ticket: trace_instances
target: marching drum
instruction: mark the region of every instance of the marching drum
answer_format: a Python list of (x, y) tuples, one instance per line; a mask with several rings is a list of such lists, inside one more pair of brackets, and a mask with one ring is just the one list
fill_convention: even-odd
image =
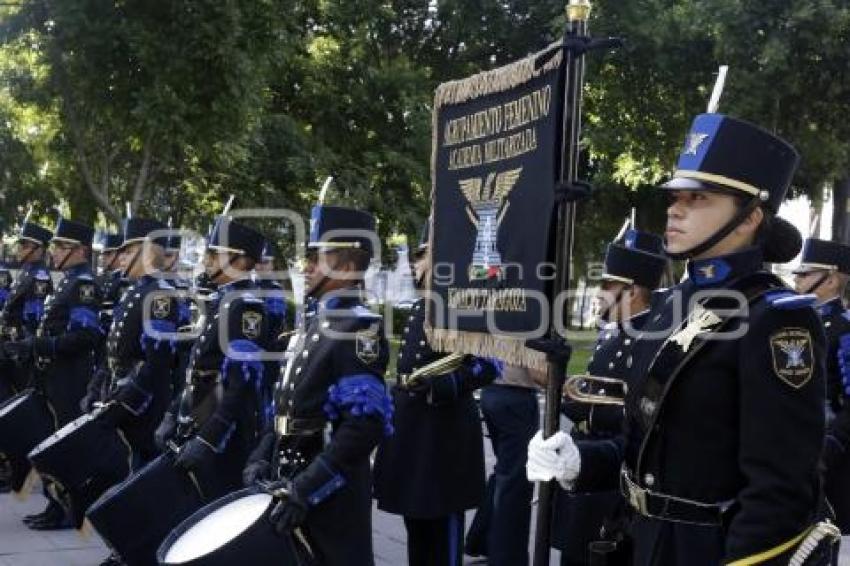
[(29, 455), (30, 461), (42, 477), (61, 490), (59, 496), (71, 515), (76, 529), (82, 526), (86, 510), (105, 490), (126, 478), (130, 474), (132, 454), (128, 444), (115, 428), (97, 418), (98, 412), (80, 416), (40, 443)]
[(311, 557), (312, 550), (301, 532), (285, 537), (278, 536), (268, 518), (275, 501), (275, 497), (255, 487), (238, 491), (206, 506), (178, 526), (167, 538), (157, 552), (157, 560), (161, 566), (212, 566), (242, 564), (257, 566), (306, 566), (319, 563)]
[(0, 455), (8, 468), (9, 482), (13, 491), (20, 492), (31, 469), (27, 454), (40, 442), (50, 435), (56, 429), (56, 420), (47, 402), (43, 396), (31, 389), (22, 392), (6, 401), (0, 408)]
[(173, 528), (203, 506), (204, 502), (200, 488), (195, 479), (186, 472), (174, 465), (175, 455), (170, 450), (154, 460), (124, 482), (109, 489), (98, 501), (94, 503), (86, 514), (90, 522), (101, 536), (121, 557), (124, 562), (131, 566), (156, 565), (156, 550)]

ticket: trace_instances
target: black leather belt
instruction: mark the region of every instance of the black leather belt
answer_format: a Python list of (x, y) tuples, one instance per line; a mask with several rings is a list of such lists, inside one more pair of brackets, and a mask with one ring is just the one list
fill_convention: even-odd
[(639, 485), (631, 476), (630, 472), (624, 468), (621, 471), (620, 482), (621, 492), (632, 509), (643, 516), (668, 521), (711, 526), (718, 526), (722, 525), (725, 513), (734, 502), (722, 503), (705, 503), (652, 491)]
[(216, 381), (220, 374), (219, 370), (208, 370), (190, 369), (188, 371), (190, 383), (208, 383)]
[(119, 387), (145, 364), (140, 360), (133, 362), (122, 361), (117, 358), (108, 358), (107, 363), (111, 373), (111, 382), (110, 391), (113, 391)]

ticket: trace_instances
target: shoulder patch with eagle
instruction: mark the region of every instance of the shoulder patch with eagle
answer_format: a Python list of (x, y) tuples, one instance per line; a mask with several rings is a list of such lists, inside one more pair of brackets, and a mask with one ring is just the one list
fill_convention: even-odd
[(811, 380), (813, 374), (814, 366), (812, 338), (809, 330), (802, 328), (784, 328), (772, 334), (769, 340), (771, 351), (774, 373), (783, 381), (795, 389), (799, 389)]

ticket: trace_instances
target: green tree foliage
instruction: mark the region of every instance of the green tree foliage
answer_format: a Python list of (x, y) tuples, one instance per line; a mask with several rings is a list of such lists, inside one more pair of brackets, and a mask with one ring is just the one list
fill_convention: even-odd
[[(291, 0), (22, 0), (21, 7), (1, 7), (0, 104), (2, 159), (2, 205), (7, 216), (21, 215), (24, 204), (35, 199), (61, 201), (87, 219), (100, 212), (115, 219), (128, 199), (145, 212), (203, 230), (231, 192), (240, 206), (287, 207), (306, 214), (326, 175), (337, 179), (328, 201), (366, 207), (378, 214), (381, 235), (416, 234), (429, 208), (432, 96), (437, 84), (515, 60), (559, 38), (564, 27), (564, 0)], [(819, 197), (823, 185), (847, 175), (849, 121), (840, 119), (850, 100), (846, 47), (850, 33), (850, 7), (840, 0), (797, 2), (790, 0), (595, 0), (590, 26), (593, 34), (622, 36), (626, 47), (612, 54), (595, 54), (588, 60), (583, 171), (598, 189), (579, 211), (577, 267), (598, 258), (634, 206), (640, 228), (659, 231), (664, 223), (663, 199), (653, 187), (671, 171), (691, 117), (704, 110), (719, 63), (732, 67), (721, 110), (760, 123), (793, 141), (805, 156), (795, 190)], [(262, 225), (273, 233), (281, 224), (268, 222)]]
[(192, 171), (193, 161), (227, 162), (240, 147), (241, 142), (263, 105), (267, 55), (278, 36), (274, 15), (280, 13), (283, 4), (274, 0), (234, 1), (194, 0), (173, 3), (166, 0), (70, 0), (42, 0), (22, 3), (22, 7), (3, 19), (4, 44), (18, 50), (28, 49), (35, 69), (47, 69), (38, 77), (27, 68), (8, 80), (13, 97), (38, 104), (45, 113), (55, 113), (58, 125), (49, 159), (54, 167), (71, 173), (66, 186), (83, 186), (100, 209), (115, 220), (120, 214), (120, 202), (127, 201), (144, 210), (159, 199), (150, 197), (151, 188), (177, 187)]

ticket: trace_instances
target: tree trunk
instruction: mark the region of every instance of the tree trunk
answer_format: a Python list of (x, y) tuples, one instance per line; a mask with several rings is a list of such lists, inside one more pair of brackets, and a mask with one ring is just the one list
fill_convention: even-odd
[(142, 159), (133, 189), (131, 202), (133, 210), (139, 209), (143, 197), (148, 184), (151, 171), (152, 153), (152, 144), (149, 136), (143, 146), (143, 152)]
[(833, 241), (848, 244), (850, 244), (850, 177), (846, 177), (835, 181), (833, 191), (833, 214), (832, 237)]

